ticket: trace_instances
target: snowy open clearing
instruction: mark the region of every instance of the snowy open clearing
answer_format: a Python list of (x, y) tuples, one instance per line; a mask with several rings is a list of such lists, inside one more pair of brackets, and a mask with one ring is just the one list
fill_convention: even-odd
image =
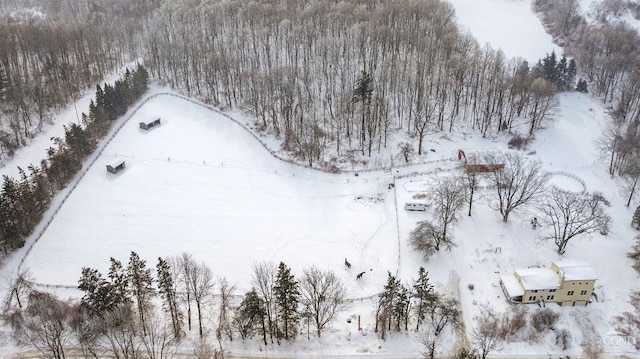
[[(53, 221), (26, 258), (24, 267), (30, 269), (38, 283), (75, 286), (82, 267), (88, 266), (106, 272), (110, 256), (125, 261), (133, 250), (150, 264), (162, 257), (188, 252), (211, 267), (215, 275), (227, 278), (238, 286), (237, 295), (250, 288), (251, 266), (254, 261), (285, 261), (297, 276), (311, 265), (335, 270), (348, 287), (348, 298), (357, 300), (335, 323), (325, 339), (268, 349), (270, 354), (360, 355), (370, 353), (402, 357), (417, 357), (414, 343), (404, 335), (393, 335), (384, 343), (372, 332), (374, 303), (364, 298), (381, 291), (389, 270), (407, 282), (415, 278), (418, 268), (424, 265), (438, 290), (460, 299), (467, 331), (473, 326), (480, 304), (489, 303), (502, 312), (508, 306), (498, 283), (499, 276), (530, 266), (547, 266), (559, 257), (551, 240), (544, 240), (547, 228), (531, 229), (528, 221), (539, 213), (532, 207), (513, 215), (506, 224), (486, 202), (495, 195), (490, 189), (482, 190), (471, 217), (464, 216), (453, 232), (457, 247), (436, 255), (427, 262), (405, 244), (416, 222), (429, 218), (429, 212), (406, 212), (403, 203), (427, 196), (433, 177), (458, 173), (460, 164), (455, 156), (459, 147), (469, 153), (487, 150), (507, 151), (507, 137), (481, 138), (477, 135), (431, 135), (424, 144), (430, 151), (413, 166), (334, 175), (292, 165), (274, 158), (251, 134), (229, 119), (202, 106), (165, 94), (145, 103), (114, 138), (63, 205)], [(639, 289), (637, 277), (626, 257), (635, 235), (629, 224), (635, 203), (629, 209), (616, 182), (609, 177), (596, 145), (608, 116), (599, 100), (587, 95), (572, 93), (560, 95), (561, 104), (556, 123), (541, 133), (529, 147), (530, 158), (542, 160), (545, 169), (553, 173), (551, 185), (570, 192), (601, 192), (612, 204), (607, 210), (614, 220), (608, 237), (597, 234), (572, 239), (563, 258), (576, 258), (592, 264), (599, 278), (596, 284), (597, 301), (584, 308), (549, 307), (562, 315), (557, 327), (568, 329), (572, 335), (570, 350), (559, 350), (552, 335), (533, 343), (506, 343), (496, 357), (579, 355), (584, 334), (595, 328), (608, 355), (638, 356), (636, 352), (612, 333), (611, 319), (628, 308), (628, 292)], [(457, 0), (453, 2), (461, 28), (470, 30), (479, 41), (502, 49), (507, 56), (520, 56), (532, 63), (556, 47), (531, 10), (529, 0)], [(25, 166), (43, 159), (52, 135), (63, 136), (60, 121), (73, 121), (76, 115), (72, 106), (59, 117), (56, 131), (40, 136), (2, 170), (2, 174), (15, 175), (15, 165)], [(148, 131), (140, 130), (137, 123), (156, 116), (162, 119), (161, 125)], [(116, 159), (125, 159), (126, 169), (114, 175), (107, 172), (105, 166)], [(258, 346), (235, 343), (230, 352), (256, 355)], [(86, 111), (91, 95), (78, 101), (78, 111)], [(354, 265), (349, 271), (342, 267), (345, 256)], [(356, 316), (361, 315), (363, 331), (356, 330)], [(364, 271), (363, 280), (355, 281), (355, 274)], [(347, 325), (346, 317), (355, 321)], [(12, 352), (7, 346), (1, 352)]]
[[(485, 150), (506, 150), (506, 138), (487, 139), (466, 136), (466, 140), (437, 136), (428, 140), (431, 150), (420, 165), (380, 171), (334, 175), (300, 167), (275, 159), (253, 136), (233, 121), (205, 107), (168, 95), (161, 95), (146, 102), (117, 134), (63, 205), (24, 263), (39, 283), (74, 285), (84, 265), (106, 272), (109, 257), (125, 260), (132, 249), (152, 264), (155, 258), (188, 252), (211, 267), (216, 275), (237, 283), (240, 294), (249, 288), (253, 261), (284, 261), (298, 274), (309, 265), (334, 269), (348, 286), (350, 299), (366, 297), (381, 291), (388, 270), (408, 282), (415, 277), (419, 266), (425, 266), (439, 290), (460, 299), (467, 328), (471, 326), (481, 304), (490, 303), (501, 311), (508, 307), (498, 283), (499, 276), (527, 266), (550, 266), (550, 261), (559, 259), (552, 242), (544, 239), (545, 227), (533, 231), (527, 221), (537, 213), (533, 207), (512, 217), (506, 225), (486, 201), (495, 195), (490, 189), (483, 190), (470, 218), (464, 215), (454, 234), (458, 245), (450, 252), (437, 253), (428, 263), (406, 245), (408, 235), (418, 221), (428, 218), (429, 212), (404, 212), (404, 203), (425, 196), (434, 177), (458, 173), (460, 163), (454, 158), (459, 145), (468, 153)], [(557, 124), (538, 137), (545, 139), (533, 144), (531, 158), (542, 160), (546, 169), (555, 172), (551, 184), (569, 191), (600, 191), (613, 202), (610, 211), (615, 221), (609, 236), (594, 235), (576, 239), (569, 244), (566, 257), (588, 261), (597, 271), (596, 291), (600, 299), (585, 308), (550, 307), (563, 314), (560, 326), (571, 329), (575, 342), (566, 353), (551, 345), (553, 338), (544, 338), (537, 344), (514, 343), (506, 346), (500, 355), (544, 353), (577, 354), (582, 336), (578, 318), (592, 322), (601, 336), (611, 336), (610, 319), (625, 308), (628, 292), (636, 286), (636, 275), (624, 259), (633, 237), (628, 224), (632, 211), (624, 207), (615, 186), (596, 157), (595, 144), (599, 132), (592, 129), (606, 118), (602, 105), (586, 94), (561, 94), (562, 110)], [(373, 301), (356, 302), (344, 315), (362, 315), (362, 325), (370, 334), (366, 341), (348, 340), (342, 349), (331, 348), (330, 353), (384, 352), (410, 355), (416, 351), (393, 340), (379, 343), (373, 339)], [(147, 131), (139, 129), (138, 122), (157, 116), (162, 117), (162, 125)], [(126, 169), (116, 174), (108, 173), (104, 167), (115, 159), (125, 159)], [(332, 337), (345, 339), (355, 327), (337, 322)], [(611, 353), (626, 353), (631, 349), (616, 342), (605, 349)], [(294, 347), (287, 349), (302, 353), (320, 348)], [(350, 271), (341, 267), (345, 256), (354, 265)], [(363, 280), (355, 281), (355, 274), (364, 270)]]
[(519, 57), (528, 61), (531, 66), (548, 53), (555, 51), (557, 55), (562, 53), (562, 49), (552, 43), (552, 37), (547, 33), (537, 17), (531, 10), (531, 1), (525, 0), (449, 0), (456, 12), (457, 21), (462, 31), (468, 30), (478, 41), (481, 45), (488, 44), (492, 47), (501, 50), (509, 58)]
[[(89, 266), (106, 272), (109, 257), (125, 260), (134, 250), (151, 262), (159, 256), (166, 257), (186, 251), (208, 264), (215, 273), (240, 284), (242, 290), (248, 289), (252, 262), (262, 260), (283, 261), (295, 268), (303, 268), (314, 263), (323, 267), (340, 267), (347, 256), (356, 269), (395, 270), (397, 258), (379, 257), (380, 253), (397, 252), (398, 240), (388, 241), (395, 236), (395, 217), (388, 217), (393, 211), (385, 209), (389, 192), (385, 185), (391, 176), (387, 173), (365, 174), (354, 178), (326, 174), (293, 166), (275, 159), (243, 128), (215, 112), (175, 97), (160, 96), (146, 103), (120, 131), (66, 202), (25, 262), (41, 283), (74, 284), (82, 267)], [(138, 128), (138, 122), (157, 115), (162, 118), (161, 126), (146, 131)], [(108, 173), (104, 167), (116, 158), (126, 160), (126, 169), (116, 174)], [(312, 261), (305, 253), (309, 250), (323, 262)], [(376, 292), (357, 290), (352, 295), (370, 295)], [(70, 253), (62, 258), (57, 255), (63, 251)]]

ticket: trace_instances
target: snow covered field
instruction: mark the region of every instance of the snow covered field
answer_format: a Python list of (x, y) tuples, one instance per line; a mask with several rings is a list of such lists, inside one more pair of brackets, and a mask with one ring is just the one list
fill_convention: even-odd
[[(312, 264), (324, 267), (341, 269), (344, 257), (350, 258), (355, 270), (374, 268), (384, 274), (397, 266), (397, 257), (380, 257), (380, 253), (397, 252), (397, 240), (388, 241), (395, 236), (395, 216), (390, 216), (393, 201), (388, 200), (390, 192), (386, 187), (391, 175), (387, 173), (364, 174), (358, 177), (336, 176), (293, 166), (275, 159), (244, 129), (221, 115), (181, 99), (165, 95), (153, 99), (143, 106), (120, 131), (63, 206), (25, 263), (42, 283), (59, 284), (75, 284), (82, 267), (91, 266), (106, 272), (110, 256), (125, 261), (131, 251), (136, 251), (151, 263), (159, 256), (164, 257), (189, 252), (209, 265), (216, 274), (237, 282), (242, 290), (248, 290), (252, 262), (262, 260), (283, 261), (294, 268), (302, 269)], [(114, 175), (106, 171), (105, 166), (117, 157), (126, 160), (126, 169)], [(138, 121), (161, 115), (162, 125), (147, 131), (138, 128)], [(353, 295), (371, 295), (377, 291), (372, 288), (354, 288)], [(382, 284), (374, 279), (382, 276), (372, 276), (371, 283)]]
[[(418, 221), (428, 218), (428, 213), (403, 211), (403, 204), (418, 194), (426, 194), (433, 177), (457, 173), (457, 148), (467, 151), (506, 150), (507, 137), (484, 139), (477, 135), (437, 135), (427, 138), (426, 147), (430, 149), (419, 165), (368, 172), (333, 175), (295, 166), (274, 158), (256, 139), (231, 120), (211, 110), (176, 97), (161, 95), (144, 104), (120, 131), (83, 178), (25, 260), (24, 266), (32, 271), (38, 283), (75, 285), (84, 265), (106, 272), (110, 256), (126, 262), (130, 251), (135, 251), (151, 265), (158, 258), (188, 252), (209, 265), (215, 274), (237, 284), (239, 294), (248, 289), (253, 261), (285, 261), (297, 276), (309, 265), (334, 269), (347, 285), (349, 298), (356, 299), (325, 339), (312, 343), (298, 342), (275, 350), (286, 353), (344, 355), (378, 353), (394, 356), (417, 356), (413, 343), (404, 336), (393, 336), (386, 342), (379, 341), (373, 332), (373, 302), (356, 300), (381, 292), (388, 270), (408, 282), (415, 277), (419, 267), (424, 265), (439, 290), (460, 299), (467, 331), (472, 327), (480, 305), (489, 302), (499, 311), (508, 307), (498, 283), (499, 276), (512, 273), (514, 268), (548, 265), (558, 258), (552, 241), (544, 240), (545, 226), (534, 231), (527, 223), (537, 214), (535, 207), (515, 214), (506, 225), (486, 203), (493, 193), (484, 189), (474, 207), (472, 217), (464, 216), (453, 232), (457, 246), (450, 252), (441, 252), (426, 262), (406, 245), (407, 237)], [(630, 307), (626, 303), (630, 290), (639, 290), (637, 277), (626, 257), (635, 235), (629, 224), (635, 203), (628, 209), (614, 180), (610, 179), (595, 144), (608, 117), (600, 101), (582, 93), (561, 94), (561, 105), (555, 125), (539, 134), (530, 148), (530, 158), (542, 160), (545, 169), (553, 172), (552, 184), (567, 191), (601, 192), (611, 203), (612, 229), (607, 237), (595, 234), (570, 241), (565, 257), (588, 261), (598, 273), (596, 288), (599, 300), (584, 308), (549, 307), (562, 315), (557, 326), (572, 332), (572, 345), (568, 351), (560, 351), (551, 335), (535, 343), (506, 343), (499, 357), (578, 355), (584, 334), (595, 328), (608, 354), (638, 355), (612, 334), (611, 318)], [(533, 63), (556, 47), (531, 11), (529, 0), (453, 0), (460, 24), (479, 39), (503, 50), (507, 56), (520, 56)], [(43, 159), (51, 135), (62, 136), (61, 125), (76, 118), (72, 107), (60, 115), (55, 131), (42, 135), (2, 170), (2, 174), (15, 175), (15, 165), (25, 166)], [(117, 158), (126, 160), (126, 170), (115, 175), (108, 174), (104, 166)], [(155, 116), (162, 117), (162, 125), (149, 131), (140, 130), (137, 123)], [(232, 352), (252, 354), (256, 348), (235, 343)], [(344, 317), (362, 315), (362, 333)], [(89, 95), (78, 103), (79, 112), (88, 107)], [(342, 267), (344, 256), (354, 265), (350, 271)], [(355, 274), (365, 270), (363, 280), (355, 281)]]
[(530, 66), (534, 64), (546, 54), (555, 50), (556, 54), (562, 54), (562, 49), (552, 43), (552, 37), (547, 33), (537, 17), (531, 10), (531, 1), (527, 0), (448, 0), (454, 7), (459, 25), (462, 30), (469, 30), (481, 45), (488, 44), (492, 47), (501, 49), (507, 58), (521, 57), (529, 62)]
[[(534, 208), (516, 215), (506, 225), (486, 201), (494, 194), (484, 189), (471, 217), (464, 216), (454, 233), (458, 247), (438, 254), (426, 262), (406, 245), (408, 235), (418, 221), (428, 218), (428, 212), (405, 212), (402, 205), (418, 194), (426, 194), (435, 175), (444, 176), (459, 171), (455, 153), (461, 145), (467, 153), (484, 150), (506, 150), (506, 138), (488, 140), (477, 137), (443, 139), (437, 136), (429, 140), (431, 151), (421, 166), (364, 173), (335, 175), (307, 169), (275, 159), (257, 140), (235, 122), (202, 106), (168, 95), (161, 95), (144, 104), (105, 149), (64, 205), (25, 261), (39, 283), (74, 285), (84, 265), (106, 272), (109, 256), (125, 261), (133, 249), (151, 264), (157, 258), (188, 252), (209, 265), (217, 276), (224, 276), (238, 285), (239, 294), (248, 289), (253, 261), (285, 261), (297, 274), (310, 265), (336, 270), (348, 287), (350, 299), (366, 297), (381, 291), (388, 270), (409, 283), (421, 265), (426, 267), (439, 290), (461, 300), (466, 326), (470, 328), (481, 304), (489, 303), (501, 311), (508, 307), (497, 281), (500, 275), (512, 273), (513, 269), (535, 265), (546, 266), (558, 258), (552, 242), (544, 240), (545, 228), (533, 231), (527, 221), (537, 215)], [(595, 143), (606, 114), (598, 101), (585, 94), (561, 94), (562, 111), (555, 126), (540, 134), (530, 158), (542, 160), (545, 168), (556, 173), (551, 182), (564, 190), (601, 192), (611, 200), (614, 223), (610, 235), (579, 238), (569, 244), (566, 257), (585, 260), (595, 268), (599, 278), (595, 288), (600, 300), (584, 308), (550, 307), (562, 314), (560, 327), (570, 329), (576, 342), (568, 352), (561, 352), (548, 337), (535, 344), (520, 342), (505, 346), (502, 355), (545, 353), (578, 354), (582, 322), (591, 322), (603, 338), (611, 335), (610, 319), (625, 308), (628, 292), (637, 285), (636, 275), (624, 259), (634, 237), (628, 224), (632, 211), (624, 207), (614, 183), (596, 156)], [(368, 338), (358, 346), (350, 339), (343, 348), (331, 348), (329, 352), (355, 353), (361, 350), (411, 354), (414, 349)], [(362, 315), (364, 330), (373, 330), (372, 301), (354, 304), (344, 315)], [(113, 176), (104, 167), (116, 158), (126, 159), (127, 169)], [(149, 131), (139, 130), (137, 122), (161, 115), (163, 124)], [(338, 321), (333, 337), (345, 339), (350, 328)], [(629, 348), (616, 345), (605, 348), (612, 353), (628, 352)], [(350, 271), (341, 267), (345, 256), (354, 265)], [(356, 272), (366, 271), (362, 281), (355, 281)]]

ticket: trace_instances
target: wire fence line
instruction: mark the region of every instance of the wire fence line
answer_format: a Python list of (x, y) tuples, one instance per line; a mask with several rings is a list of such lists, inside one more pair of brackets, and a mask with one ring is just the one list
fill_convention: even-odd
[(582, 188), (581, 190), (577, 191), (571, 191), (560, 187), (553, 183), (551, 184), (556, 190), (564, 192), (573, 193), (577, 193), (581, 194), (586, 192), (587, 188), (585, 181), (583, 180), (579, 177), (571, 173), (570, 173), (563, 171), (553, 171), (547, 173), (551, 176), (561, 175), (570, 178), (581, 184)]
[(147, 97), (142, 101), (127, 115), (120, 120), (114, 131), (113, 127), (105, 140), (100, 141), (97, 150), (91, 155), (89, 159), (85, 160), (79, 174), (75, 175), (70, 184), (62, 192), (63, 197), (54, 208), (53, 210), (49, 209), (43, 226), (32, 235), (26, 250), (19, 262), (18, 269), (19, 274), (26, 259), (35, 245), (44, 234), (61, 208), (91, 167), (92, 167), (103, 152), (106, 147), (120, 130), (137, 112), (140, 108), (150, 100), (158, 96), (163, 93), (156, 93)]
[[(140, 102), (136, 106), (130, 113), (119, 119), (117, 125), (109, 131), (106, 137), (98, 144), (97, 149), (84, 163), (79, 173), (75, 175), (70, 184), (58, 194), (63, 196), (59, 202), (47, 211), (46, 220), (42, 221), (39, 229), (31, 236), (27, 248), (19, 262), (18, 269), (18, 274), (22, 269), (26, 259), (35, 245), (41, 238), (49, 227), (60, 210), (70, 196), (87, 173), (95, 164), (108, 146), (120, 131), (139, 110), (141, 108), (151, 100), (160, 96), (172, 96), (192, 103), (210, 110), (224, 117), (240, 126), (250, 134), (274, 157), (286, 163), (329, 173), (333, 172), (300, 164), (290, 159), (281, 156), (273, 150), (244, 124), (225, 113), (211, 106), (178, 94), (167, 92), (158, 92), (150, 95), (145, 98)], [(48, 284), (28, 281), (34, 287), (44, 289), (54, 289), (77, 290), (77, 285), (55, 284)], [(361, 302), (377, 298), (379, 294), (355, 298), (348, 298), (344, 300), (347, 303)], [(236, 299), (243, 299), (244, 295), (232, 295)], [(381, 170), (369, 170), (372, 172)], [(363, 172), (361, 171), (351, 171), (354, 172)]]
[[(77, 285), (50, 284), (40, 283), (28, 280), (26, 280), (32, 288), (37, 288), (45, 290), (79, 290)], [(358, 302), (372, 301), (377, 300), (382, 293), (376, 293), (371, 295), (367, 296), (351, 298), (344, 298), (342, 303), (346, 303), (350, 304)], [(246, 297), (240, 294), (232, 294), (227, 296), (239, 303)], [(209, 297), (215, 300), (220, 298), (222, 295), (214, 293), (209, 296)], [(177, 291), (176, 294), (181, 295), (186, 295), (186, 292)]]

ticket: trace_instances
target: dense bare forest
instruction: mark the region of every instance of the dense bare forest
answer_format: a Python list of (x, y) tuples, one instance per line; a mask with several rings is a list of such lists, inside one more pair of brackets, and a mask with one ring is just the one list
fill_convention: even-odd
[(552, 116), (556, 88), (544, 80), (531, 75), (529, 65), (522, 61), (506, 59), (503, 54), (488, 47), (481, 48), (470, 34), (461, 33), (456, 27), (454, 9), (447, 3), (439, 1), (267, 1), (260, 2), (237, 1), (233, 2), (166, 2), (158, 11), (154, 27), (146, 39), (145, 49), (150, 69), (156, 79), (225, 108), (240, 107), (254, 115), (262, 129), (282, 138), (283, 145), (313, 166), (330, 147), (340, 156), (355, 150), (365, 156), (386, 147), (389, 133), (401, 129), (415, 136), (413, 146), (419, 155), (423, 152), (425, 134), (437, 131), (449, 131), (470, 127), (485, 136), (517, 128), (526, 135), (533, 135)]
[[(613, 0), (593, 9), (595, 24), (588, 23), (579, 10), (577, 0), (537, 0), (532, 3), (549, 30), (564, 47), (565, 54), (541, 54), (538, 64), (507, 58), (499, 51), (479, 45), (471, 35), (458, 30), (452, 5), (438, 0), (271, 0), (261, 1), (237, 0), (0, 0), (0, 156), (8, 158), (61, 109), (95, 87), (96, 99), (80, 123), (65, 127), (65, 139), (57, 138), (42, 163), (28, 167), (17, 180), (5, 177), (0, 195), (0, 247), (6, 254), (22, 246), (46, 209), (53, 195), (67, 184), (115, 120), (146, 92), (148, 75), (157, 82), (224, 109), (239, 108), (253, 117), (259, 131), (279, 139), (282, 147), (308, 166), (337, 170), (331, 163), (346, 159), (366, 161), (376, 152), (399, 151), (408, 163), (411, 153), (424, 154), (428, 133), (468, 131), (484, 137), (507, 132), (525, 143), (551, 122), (558, 104), (557, 92), (578, 89), (599, 95), (609, 106), (614, 121), (601, 142), (612, 173), (622, 175), (629, 190), (629, 204), (640, 179), (640, 86), (638, 82), (638, 35), (636, 30), (611, 18), (618, 11)], [(301, 333), (320, 335), (344, 302), (343, 286), (332, 273), (309, 268), (298, 283), (285, 264), (260, 263), (254, 267), (253, 291), (235, 297), (233, 286), (221, 279), (215, 308), (202, 300), (213, 297), (212, 271), (188, 255), (158, 260), (155, 279), (144, 261), (132, 252), (128, 266), (112, 258), (107, 278), (92, 268), (84, 268), (78, 285), (85, 295), (79, 305), (31, 289), (28, 273), (20, 273), (4, 303), (4, 316), (17, 338), (54, 358), (65, 358), (65, 346), (78, 345), (86, 358), (105, 353), (123, 358), (172, 357), (191, 326), (201, 337), (212, 328), (222, 351), (222, 341), (260, 336), (265, 344), (295, 339)], [(404, 331), (427, 320), (437, 324), (438, 331), (459, 325), (458, 304), (435, 294), (423, 269), (412, 289), (390, 275), (375, 310), (376, 328), (384, 339), (386, 331)], [(438, 250), (456, 213), (441, 211), (436, 243), (415, 241), (427, 251)], [(504, 222), (519, 204), (504, 199), (513, 188), (501, 184), (516, 182), (494, 178)], [(124, 73), (114, 85), (98, 85), (104, 77), (132, 61), (144, 64)], [(203, 340), (195, 350), (198, 357), (212, 357), (217, 350)], [(461, 189), (441, 207), (460, 209), (464, 203)], [(161, 326), (153, 301), (160, 301), (171, 326)], [(517, 166), (520, 155), (507, 162), (509, 169), (531, 168), (537, 175), (539, 164)], [(486, 312), (487, 330), (498, 328), (497, 315)], [(329, 294), (313, 291), (319, 281), (331, 284)], [(399, 132), (413, 142), (398, 144), (390, 138)], [(561, 253), (571, 237), (564, 236), (556, 243)], [(231, 297), (243, 301), (231, 311)], [(206, 320), (219, 326), (206, 329)], [(425, 344), (435, 349), (435, 338)], [(485, 339), (479, 331), (472, 339)], [(469, 177), (472, 191), (477, 182)], [(566, 199), (556, 197), (558, 207)]]
[[(280, 139), (283, 148), (308, 166), (336, 170), (335, 161), (358, 161), (366, 164), (374, 152), (400, 153), (407, 162), (413, 154), (423, 155), (427, 133), (465, 131), (488, 137), (505, 131), (524, 144), (552, 121), (558, 102), (556, 92), (575, 90), (577, 74), (584, 78), (577, 82), (579, 91), (590, 89), (610, 105), (614, 122), (601, 143), (610, 163), (610, 172), (623, 175), (628, 186), (630, 203), (640, 176), (638, 162), (640, 130), (640, 88), (638, 84), (638, 33), (623, 22), (609, 20), (616, 10), (610, 0), (592, 10), (595, 24), (585, 21), (575, 0), (549, 1), (537, 0), (533, 4), (551, 33), (573, 58), (558, 54), (541, 54), (541, 61), (532, 65), (521, 59), (506, 59), (501, 52), (479, 45), (471, 35), (458, 31), (452, 6), (440, 0), (260, 1), (127, 1), (24, 1), (2, 0), (0, 6), (3, 14), (0, 24), (0, 155), (7, 157), (30, 139), (55, 112), (97, 84), (105, 75), (132, 61), (143, 62), (154, 80), (224, 109), (240, 108), (254, 118), (258, 130)], [(387, 141), (397, 133), (406, 133), (411, 142)], [(86, 128), (92, 120), (79, 125)]]
[[(503, 54), (488, 47), (481, 48), (471, 36), (458, 31), (452, 6), (442, 1), (317, 1), (209, 2), (168, 0), (160, 3), (143, 2), (124, 12), (128, 2), (94, 2), (83, 6), (78, 2), (48, 2), (37, 15), (23, 11), (4, 18), (2, 30), (7, 34), (2, 53), (4, 151), (9, 152), (25, 142), (47, 116), (47, 109), (60, 107), (109, 71), (141, 55), (155, 80), (224, 108), (238, 107), (255, 116), (262, 129), (282, 139), (283, 146), (311, 166), (327, 160), (327, 152), (350, 156), (355, 152), (366, 157), (386, 146), (389, 135), (400, 128), (416, 138), (410, 146), (422, 155), (426, 133), (470, 127), (485, 136), (514, 129), (528, 136), (535, 134), (553, 114), (556, 87), (534, 74), (524, 61), (506, 59)], [(16, 2), (4, 1), (3, 9), (18, 8)]]
[[(551, 33), (555, 35), (573, 60), (554, 58), (551, 67), (558, 66), (563, 82), (549, 76), (548, 63), (529, 64), (521, 59), (507, 59), (501, 52), (478, 45), (471, 35), (458, 31), (452, 6), (440, 0), (370, 1), (203, 1), (199, 0), (93, 1), (28, 1), (2, 0), (0, 6), (4, 14), (0, 27), (0, 90), (2, 97), (0, 151), (6, 156), (25, 143), (54, 112), (97, 83), (107, 73), (121, 67), (127, 61), (143, 60), (155, 80), (222, 108), (240, 108), (253, 116), (260, 129), (282, 140), (282, 146), (310, 166), (328, 168), (337, 157), (366, 157), (387, 147), (389, 136), (401, 129), (411, 135), (412, 143), (388, 150), (423, 153), (427, 133), (464, 130), (488, 136), (504, 131), (531, 137), (552, 119), (557, 102), (555, 92), (574, 89), (576, 72), (585, 78), (594, 92), (608, 102), (620, 123), (636, 122), (640, 111), (640, 91), (637, 82), (637, 32), (624, 23), (609, 21), (607, 16), (620, 11), (611, 0), (594, 9), (598, 25), (587, 24), (575, 0), (550, 1), (538, 0), (533, 3)], [(612, 172), (625, 160), (618, 154), (612, 155)], [(627, 126), (616, 126), (614, 133), (626, 132)]]

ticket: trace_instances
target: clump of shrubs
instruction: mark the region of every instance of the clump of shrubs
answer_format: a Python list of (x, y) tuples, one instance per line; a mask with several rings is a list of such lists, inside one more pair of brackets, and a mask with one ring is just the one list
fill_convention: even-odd
[(526, 307), (520, 306), (514, 307), (511, 311), (505, 312), (502, 316), (500, 322), (499, 333), (501, 339), (506, 340), (514, 339), (518, 333), (526, 327), (527, 323), (527, 312)]
[(525, 149), (528, 144), (531, 138), (525, 137), (519, 134), (515, 134), (509, 141), (508, 143), (508, 147), (514, 149), (522, 150)]
[(560, 315), (548, 308), (543, 308), (531, 314), (531, 324), (537, 332), (541, 333), (547, 330), (554, 330), (555, 323), (556, 323)]

